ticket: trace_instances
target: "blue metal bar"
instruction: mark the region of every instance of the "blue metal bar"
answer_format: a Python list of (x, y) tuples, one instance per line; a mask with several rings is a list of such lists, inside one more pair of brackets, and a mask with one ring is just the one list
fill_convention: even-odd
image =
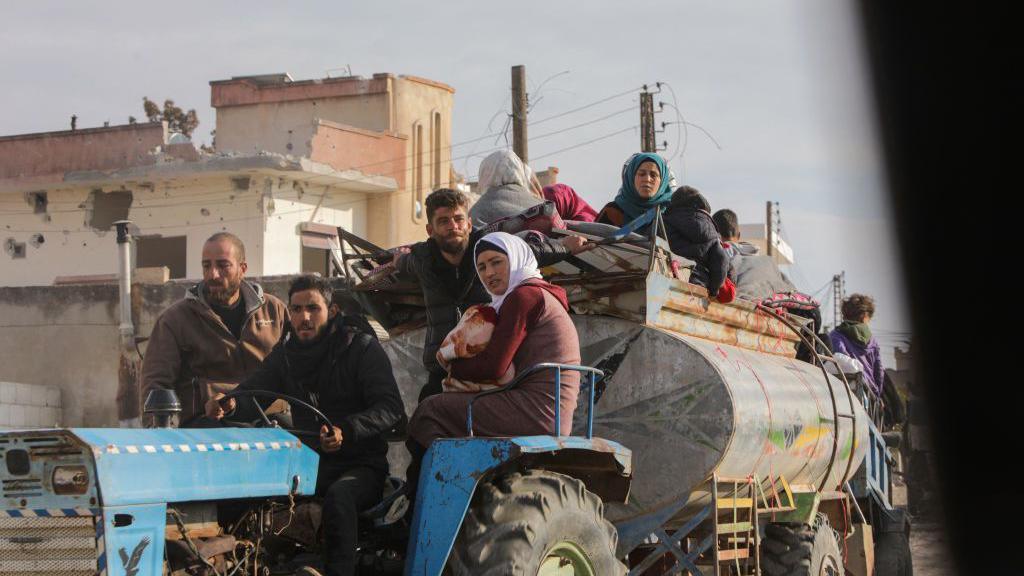
[(595, 372), (590, 372), (589, 377), (589, 399), (587, 421), (587, 439), (593, 438), (593, 427), (595, 399), (596, 380), (596, 376)]
[(554, 422), (554, 437), (561, 437), (560, 428), (560, 401), (561, 379), (561, 367), (556, 368), (555, 381), (555, 391), (554, 395), (555, 399), (554, 413), (555, 411)]
[(488, 395), (506, 392), (517, 387), (528, 377), (543, 370), (556, 369), (555, 412), (555, 437), (560, 436), (560, 396), (561, 370), (571, 370), (590, 374), (590, 385), (588, 413), (588, 438), (592, 437), (594, 403), (595, 399), (594, 389), (598, 377), (604, 378), (604, 372), (598, 369), (586, 366), (556, 363), (540, 363), (530, 367), (516, 375), (512, 382), (498, 388), (478, 393), (471, 398), (467, 408), (467, 431), (469, 437), (474, 437), (472, 411), (474, 402), (480, 398)]
[(640, 228), (652, 222), (658, 213), (659, 206), (646, 211), (644, 214), (629, 222), (614, 232), (608, 239), (619, 240), (623, 239)]
[(692, 570), (696, 570), (692, 563), (698, 556), (710, 546), (710, 542), (706, 538), (697, 549), (688, 555), (682, 552), (680, 546), (682, 540), (686, 537), (711, 514), (713, 504), (703, 508), (699, 513), (689, 520), (671, 535), (661, 528), (656, 529), (652, 534), (656, 537), (658, 543), (653, 551), (637, 566), (629, 572), (629, 576), (638, 576), (646, 571), (666, 552), (672, 553), (681, 567)]

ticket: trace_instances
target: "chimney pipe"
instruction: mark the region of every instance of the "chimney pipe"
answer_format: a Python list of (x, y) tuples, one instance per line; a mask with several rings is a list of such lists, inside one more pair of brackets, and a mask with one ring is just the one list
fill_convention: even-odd
[(134, 351), (135, 341), (135, 335), (131, 309), (131, 259), (130, 255), (131, 237), (129, 230), (130, 221), (126, 220), (114, 222), (117, 233), (117, 241), (119, 256), (119, 287), (120, 321), (119, 330), (122, 348), (125, 352)]

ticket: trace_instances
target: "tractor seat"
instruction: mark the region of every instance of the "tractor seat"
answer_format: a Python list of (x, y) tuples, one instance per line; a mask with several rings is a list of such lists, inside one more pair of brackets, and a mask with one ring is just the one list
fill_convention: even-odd
[(398, 477), (388, 477), (385, 481), (383, 497), (380, 503), (362, 512), (359, 516), (360, 520), (371, 520), (375, 527), (384, 527), (393, 524), (403, 518), (409, 506), (409, 501), (405, 494), (405, 482)]

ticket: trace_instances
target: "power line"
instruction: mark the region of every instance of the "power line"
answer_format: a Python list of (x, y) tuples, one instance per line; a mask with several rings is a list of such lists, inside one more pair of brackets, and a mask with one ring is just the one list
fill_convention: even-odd
[(637, 92), (643, 88), (639, 87), (612, 95), (582, 106), (535, 121), (528, 123), (531, 125), (536, 125), (581, 111), (632, 93)]
[(627, 128), (598, 137), (587, 141), (563, 148), (541, 155), (535, 157), (534, 159), (538, 159), (574, 149), (607, 139), (620, 134), (638, 129), (640, 125), (634, 125)]

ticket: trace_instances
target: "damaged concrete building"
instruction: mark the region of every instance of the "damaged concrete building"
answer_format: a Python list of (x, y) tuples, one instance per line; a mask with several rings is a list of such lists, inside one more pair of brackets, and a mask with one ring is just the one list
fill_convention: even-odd
[[(0, 258), (0, 285), (47, 285), (59, 276), (107, 274), (115, 272), (113, 221), (131, 219), (137, 227), (136, 263), (140, 266), (168, 266), (172, 278), (199, 277), (199, 261), (186, 256), (197, 254), (203, 239), (215, 232), (228, 229), (241, 237), (248, 247), (250, 274), (259, 275), (323, 271), (328, 261), (315, 237), (338, 225), (386, 246), (421, 239), (425, 222), (423, 199), (431, 189), (448, 185), (451, 179), (450, 128), (453, 89), (440, 83), (410, 76), (378, 74), (369, 79), (355, 77), (294, 82), (284, 74), (237, 78), (211, 82), (211, 102), (216, 111), (216, 153), (202, 153), (180, 135), (171, 135), (161, 123), (136, 124), (79, 130), (0, 137), (0, 226), (5, 253)], [(310, 239), (303, 245), (303, 231)]]
[[(203, 241), (217, 231), (230, 230), (246, 243), (250, 277), (331, 271), (327, 249), (338, 225), (385, 246), (422, 240), (426, 218), (423, 200), (430, 190), (453, 182), (450, 146), (453, 87), (419, 77), (389, 74), (296, 81), (284, 73), (211, 81), (211, 103), (217, 114), (214, 152), (199, 151), (185, 136), (169, 132), (166, 123), (142, 123), (0, 137), (0, 342), (0, 381), (61, 387), (64, 425), (108, 425), (116, 422), (119, 351), (116, 287), (95, 285), (114, 281), (118, 267), (114, 221), (131, 220), (134, 225), (133, 261), (136, 269), (167, 269), (172, 280), (201, 278), (199, 255)], [(148, 336), (148, 317), (136, 322), (138, 336)], [(55, 352), (63, 357), (59, 366), (44, 360)]]

